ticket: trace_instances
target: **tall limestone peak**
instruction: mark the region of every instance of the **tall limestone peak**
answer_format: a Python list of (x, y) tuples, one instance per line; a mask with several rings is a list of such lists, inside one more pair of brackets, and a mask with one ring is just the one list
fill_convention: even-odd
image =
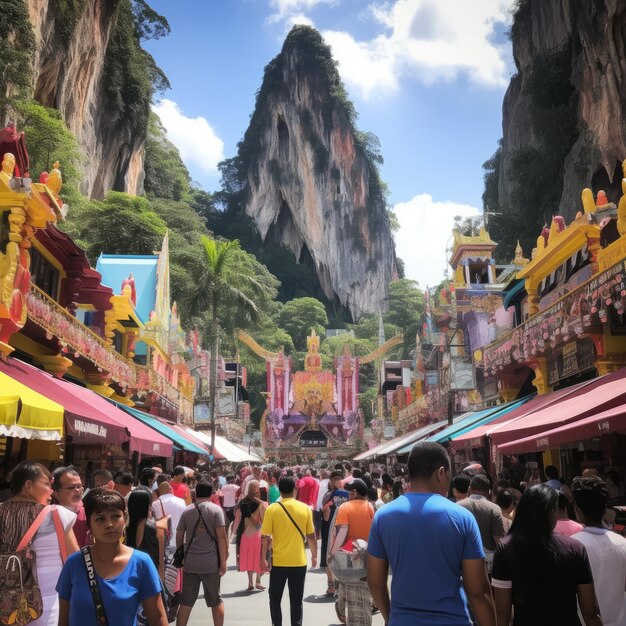
[(517, 0), (515, 7), (511, 36), (516, 73), (512, 77), (503, 102), (503, 135), (501, 147), (487, 164), (485, 208), (496, 216), (490, 222), (490, 233), (500, 244), (498, 249), (503, 259), (512, 258), (518, 236), (525, 251), (530, 251), (544, 223), (550, 223), (551, 215), (562, 215), (571, 220), (581, 208), (580, 195), (582, 188), (591, 187), (595, 194), (601, 189), (605, 190), (610, 201), (616, 202), (621, 194), (622, 163), (626, 152), (626, 4), (615, 0), (576, 1)]
[(313, 267), (324, 293), (330, 300), (347, 308), (354, 319), (380, 309), (384, 302), (388, 283), (397, 277), (395, 249), (386, 209), (384, 186), (379, 177), (377, 163), (382, 162), (377, 139), (372, 135), (358, 132), (354, 126), (355, 111), (347, 97), (329, 47), (316, 30), (307, 26), (295, 26), (286, 38), (281, 52), (267, 65), (250, 124), (239, 147), (238, 168), (245, 187), (244, 200), (245, 211), (253, 219), (266, 246), (282, 245), (291, 250), (299, 262), (306, 262)]

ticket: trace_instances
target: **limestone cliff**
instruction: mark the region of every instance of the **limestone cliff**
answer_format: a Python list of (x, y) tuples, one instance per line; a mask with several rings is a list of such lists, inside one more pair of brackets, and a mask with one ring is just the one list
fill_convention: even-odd
[(309, 27), (297, 26), (290, 32), (279, 55), (267, 66), (251, 123), (239, 148), (240, 168), (245, 176), (245, 211), (254, 221), (266, 246), (282, 244), (293, 252), (297, 260), (312, 264), (326, 297), (346, 307), (354, 318), (378, 310), (384, 303), (388, 283), (397, 276), (395, 250), (386, 212), (384, 194), (375, 161), (379, 153), (372, 154), (372, 137), (356, 131), (353, 124), (354, 112), (346, 96), (330, 52), (318, 32)]
[[(100, 198), (110, 189), (136, 194), (143, 191), (143, 158), (150, 99), (152, 92), (143, 85), (133, 85), (134, 77), (128, 75), (128, 69), (119, 70), (120, 61), (132, 68), (134, 50), (124, 50), (129, 31), (133, 28), (131, 6), (128, 0), (83, 0), (61, 3), (50, 0), (26, 0), (36, 40), (33, 68), (34, 97), (40, 104), (58, 109), (77, 138), (84, 154), (82, 190), (88, 196)], [(126, 94), (133, 92), (141, 94), (142, 101), (129, 102)]]
[[(515, 204), (516, 186), (520, 181), (515, 170), (516, 156), (530, 148), (536, 148), (542, 154), (549, 153), (559, 161), (554, 179), (545, 181), (545, 192), (550, 198), (549, 185), (558, 186), (553, 202), (547, 202), (543, 209), (545, 219), (556, 213), (572, 218), (580, 208), (580, 192), (586, 186), (606, 190), (610, 200), (615, 201), (620, 192), (621, 162), (626, 156), (626, 93), (624, 86), (626, 79), (626, 3), (622, 0), (596, 0), (589, 2), (574, 0), (520, 0), (515, 14), (512, 32), (513, 53), (517, 72), (512, 78), (503, 103), (503, 140), (498, 182), (499, 209)], [(549, 115), (550, 103), (540, 103), (550, 95), (552, 109), (569, 106), (574, 118), (565, 121), (572, 128), (557, 135), (554, 130), (564, 118), (557, 120)]]

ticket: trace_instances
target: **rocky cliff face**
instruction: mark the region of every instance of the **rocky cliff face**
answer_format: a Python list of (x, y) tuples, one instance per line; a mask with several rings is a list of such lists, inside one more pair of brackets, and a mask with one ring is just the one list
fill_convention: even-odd
[(66, 16), (58, 14), (58, 4), (51, 0), (27, 0), (36, 41), (36, 49), (33, 68), (34, 98), (43, 105), (60, 110), (68, 126), (77, 138), (84, 154), (82, 190), (86, 195), (101, 198), (110, 189), (136, 194), (143, 190), (143, 157), (145, 133), (138, 133), (129, 117), (121, 117), (109, 101), (105, 86), (105, 71), (107, 52), (116, 23), (119, 0), (87, 0), (77, 3), (71, 26)]
[[(620, 0), (596, 0), (589, 2), (574, 0), (522, 0), (515, 16), (512, 32), (514, 58), (518, 72), (512, 79), (503, 103), (503, 140), (498, 189), (500, 207), (510, 205), (515, 192), (515, 176), (512, 172), (516, 155), (528, 147), (537, 147), (544, 152), (552, 146), (541, 146), (545, 138), (535, 100), (542, 97), (538, 66), (557, 57), (564, 63), (562, 79), (573, 89), (568, 101), (575, 113), (575, 131), (559, 156), (563, 180), (556, 179), (551, 182), (559, 186), (556, 205), (544, 207), (546, 215), (559, 213), (571, 219), (580, 208), (580, 194), (583, 187), (592, 186), (594, 190), (604, 189), (612, 202), (620, 195), (621, 163), (626, 157), (626, 93), (624, 86), (626, 79), (626, 3)], [(544, 87), (551, 75), (545, 73)]]
[(346, 307), (355, 319), (366, 313), (377, 311), (384, 303), (388, 283), (397, 276), (395, 250), (378, 173), (368, 149), (367, 138), (355, 131), (352, 121), (353, 115), (328, 48), (317, 31), (307, 27), (295, 27), (287, 38), (282, 51), (267, 67), (254, 114), (239, 152), (246, 178), (245, 211), (253, 218), (266, 246), (280, 244), (290, 249), (298, 261), (312, 264), (324, 292), (329, 299)]

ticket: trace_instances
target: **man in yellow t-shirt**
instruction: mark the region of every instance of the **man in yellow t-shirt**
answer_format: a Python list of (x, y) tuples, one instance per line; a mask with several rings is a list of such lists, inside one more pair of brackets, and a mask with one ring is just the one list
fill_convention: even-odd
[[(261, 530), (262, 538), (262, 555), (266, 556), (270, 536), (273, 544), (273, 556), (270, 574), (269, 590), (271, 621), (273, 626), (282, 626), (281, 602), (285, 584), (289, 582), (291, 626), (301, 626), (303, 609), (302, 605), (307, 564), (305, 548), (305, 537), (311, 551), (311, 564), (314, 569), (317, 565), (317, 546), (311, 509), (305, 504), (294, 499), (295, 481), (293, 477), (284, 477), (279, 480), (278, 486), (281, 496), (281, 500), (269, 506), (266, 510)], [(264, 557), (263, 567), (268, 570), (269, 564)]]

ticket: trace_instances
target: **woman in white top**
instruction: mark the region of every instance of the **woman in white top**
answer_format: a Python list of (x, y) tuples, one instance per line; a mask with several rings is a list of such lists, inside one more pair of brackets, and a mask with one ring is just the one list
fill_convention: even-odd
[[(11, 474), (11, 499), (0, 505), (0, 551), (14, 551), (29, 528), (43, 508), (50, 504), (52, 492), (50, 481), (51, 475), (42, 464), (31, 461), (24, 461), (17, 465)], [(63, 565), (61, 554), (60, 541), (64, 541), (68, 556), (79, 549), (72, 528), (77, 515), (62, 507), (54, 507), (59, 516), (64, 536), (58, 538), (51, 509), (36, 533), (32, 545), (37, 558), (37, 576), (43, 602), (43, 612), (37, 620), (30, 622), (30, 626), (57, 626), (59, 605), (55, 586)]]

